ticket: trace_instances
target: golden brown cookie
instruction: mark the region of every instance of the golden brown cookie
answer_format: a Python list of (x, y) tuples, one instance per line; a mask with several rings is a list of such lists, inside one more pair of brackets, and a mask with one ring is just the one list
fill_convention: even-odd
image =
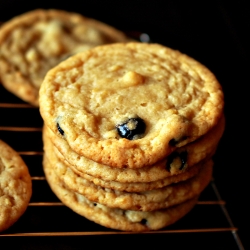
[[(45, 126), (43, 135), (44, 144), (48, 147), (47, 152), (54, 151), (57, 156), (62, 160), (79, 175), (84, 174), (100, 179), (103, 181), (110, 182), (110, 181), (122, 183), (137, 183), (146, 182), (151, 184), (143, 184), (145, 189), (152, 188), (159, 188), (168, 183), (169, 177), (183, 174), (185, 174), (176, 178), (186, 178), (185, 172), (189, 176), (192, 167), (207, 158), (211, 158), (216, 150), (219, 141), (223, 133), (225, 125), (224, 115), (216, 127), (215, 127), (210, 131), (199, 139), (191, 143), (177, 149), (169, 156), (153, 165), (137, 169), (124, 168), (122, 169), (112, 167), (95, 162), (88, 159), (86, 157), (80, 156), (71, 149), (66, 141), (60, 138), (60, 134), (56, 135), (49, 128)], [(51, 142), (56, 146), (54, 147), (46, 144), (51, 144)], [(48, 141), (47, 138), (51, 138)], [(90, 179), (86, 176), (84, 177)], [(136, 187), (139, 188), (140, 185)]]
[[(43, 134), (44, 147), (44, 151), (47, 156), (54, 165), (59, 161), (63, 162), (64, 170), (62, 170), (62, 174), (66, 172), (70, 175), (75, 174), (88, 180), (96, 185), (106, 188), (115, 189), (120, 191), (133, 192), (140, 192), (154, 189), (163, 187), (168, 185), (172, 183), (177, 183), (177, 182), (186, 180), (192, 177), (198, 173), (202, 164), (202, 162), (195, 165), (189, 168), (185, 171), (181, 173), (173, 175), (168, 176), (165, 178), (154, 181), (146, 182), (136, 182), (134, 178), (132, 182), (130, 182), (131, 178), (129, 177), (129, 173), (133, 171), (131, 169), (126, 175), (126, 172), (120, 170), (120, 174), (123, 178), (123, 182), (109, 180), (107, 177), (108, 181), (102, 178), (106, 176), (109, 177), (119, 174), (117, 169), (112, 173), (113, 169), (107, 166), (101, 172), (101, 176), (98, 172), (94, 173), (96, 166), (95, 162), (91, 161), (93, 163), (92, 168), (90, 164), (87, 169), (92, 169), (91, 173), (96, 174), (93, 176), (80, 171), (72, 165), (66, 160), (64, 158), (54, 145), (50, 138), (46, 137), (46, 128)], [(140, 181), (141, 179), (139, 178), (140, 172), (136, 169), (132, 177), (136, 178), (136, 173)], [(149, 174), (155, 172), (150, 170), (150, 168), (146, 168), (149, 170)], [(95, 170), (99, 171), (102, 169), (98, 168)], [(85, 164), (90, 163), (89, 161)], [(107, 172), (104, 171), (107, 170)]]
[(27, 166), (17, 152), (4, 142), (0, 139), (0, 231), (3, 231), (7, 229), (12, 225), (22, 216), (26, 209), (29, 203), (31, 197), (32, 191), (32, 184), (30, 175)]
[[(109, 181), (105, 181), (100, 178), (97, 178), (87, 174), (80, 172), (66, 161), (64, 159), (63, 163), (67, 168), (66, 172), (70, 175), (76, 175), (93, 183), (98, 186), (109, 189), (114, 189), (119, 191), (132, 192), (142, 192), (155, 189), (164, 187), (174, 183), (177, 183), (181, 181), (184, 181), (198, 174), (203, 162), (196, 164), (186, 171), (182, 173), (165, 178), (156, 181), (148, 182), (125, 182)], [(57, 157), (61, 162), (62, 160)], [(81, 178), (79, 178), (79, 181), (81, 181)]]
[(138, 211), (117, 209), (108, 207), (104, 205), (90, 201), (83, 196), (68, 189), (64, 187), (62, 183), (53, 171), (45, 165), (44, 169), (47, 181), (50, 186), (52, 190), (61, 201), (68, 207), (72, 210), (80, 215), (85, 217), (90, 220), (109, 228), (126, 231), (133, 231), (138, 232), (142, 231), (157, 230), (163, 228), (172, 224), (184, 216), (194, 207), (197, 202), (198, 196), (192, 199), (180, 204), (166, 209), (149, 212)]
[(136, 43), (119, 43), (99, 46), (71, 57), (49, 71), (42, 84), (40, 91), (40, 111), (46, 125), (55, 133), (61, 133), (62, 137), (76, 153), (97, 162), (110, 166), (120, 168), (140, 168), (154, 164), (173, 152), (177, 148), (196, 140), (216, 126), (222, 116), (224, 104), (222, 88), (212, 73), (203, 65), (191, 58), (179, 52), (158, 44), (148, 44)]
[(44, 167), (50, 169), (55, 173), (66, 188), (75, 192), (81, 194), (91, 201), (99, 203), (111, 208), (118, 208), (126, 210), (151, 211), (162, 209), (178, 204), (198, 196), (210, 182), (212, 175), (212, 170), (213, 164), (212, 160), (205, 162), (200, 169), (200, 172), (195, 176), (185, 181), (181, 181), (177, 183), (169, 185), (159, 189), (150, 190), (142, 192), (124, 192), (106, 188), (103, 188), (83, 178), (78, 176), (71, 171), (67, 171), (67, 167), (60, 161), (51, 161), (50, 157), (45, 153), (44, 163)]
[(123, 33), (110, 26), (93, 19), (85, 17), (79, 14), (60, 10), (49, 10), (37, 9), (13, 18), (2, 25), (0, 29), (0, 76), (3, 84), (8, 90), (27, 102), (38, 107), (38, 92), (42, 81), (48, 70), (56, 65), (63, 60), (77, 52), (85, 50), (101, 44), (116, 42), (125, 42), (127, 39)]

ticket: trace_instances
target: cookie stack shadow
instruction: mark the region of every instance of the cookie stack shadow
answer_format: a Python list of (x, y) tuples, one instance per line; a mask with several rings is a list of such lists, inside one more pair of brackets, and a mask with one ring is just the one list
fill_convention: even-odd
[(225, 122), (223, 115), (218, 124), (206, 134), (194, 141), (184, 146), (178, 148), (159, 162), (152, 165), (137, 169), (120, 168), (116, 168), (101, 164), (79, 155), (71, 149), (61, 133), (56, 134), (45, 125), (43, 129), (44, 157), (43, 163), (45, 175), (52, 190), (64, 204), (77, 213), (97, 223), (109, 228), (128, 231), (138, 231), (157, 230), (174, 223), (188, 213), (196, 204), (200, 194), (210, 182), (212, 177), (213, 162), (212, 157), (216, 151), (217, 146), (224, 130)]

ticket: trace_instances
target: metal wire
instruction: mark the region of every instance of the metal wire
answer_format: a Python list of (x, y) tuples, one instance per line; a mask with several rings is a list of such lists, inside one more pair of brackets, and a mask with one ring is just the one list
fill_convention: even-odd
[[(180, 229), (167, 229), (156, 231), (144, 232), (140, 234), (163, 234), (194, 233), (224, 232), (231, 232), (237, 244), (239, 250), (245, 250), (238, 236), (237, 231), (238, 229), (234, 226), (226, 208), (226, 202), (222, 200), (216, 186), (214, 181), (212, 180), (210, 184), (217, 198), (216, 200), (200, 200), (196, 206), (219, 206), (222, 210), (223, 214), (227, 221), (229, 226), (223, 227), (200, 228)], [(135, 234), (132, 232), (127, 232), (107, 231), (76, 231), (58, 232), (60, 231), (48, 232), (44, 231), (38, 232), (27, 232), (1, 233), (0, 237), (25, 237), (38, 236), (42, 237), (47, 236), (74, 236), (97, 235), (106, 235), (129, 234)], [(31, 137), (33, 132), (42, 132), (42, 128), (38, 127), (0, 126), (0, 132), (6, 132), (4, 131), (13, 132), (22, 132), (29, 133)], [(32, 202), (29, 203), (29, 207), (38, 207), (42, 208), (47, 207), (62, 207), (65, 205), (60, 202), (50, 202), (38, 201)], [(0, 109), (11, 109), (15, 108), (22, 109), (34, 109), (31, 105), (26, 104), (4, 103), (0, 103)], [(44, 152), (35, 150), (33, 151), (17, 151), (23, 157), (27, 157), (42, 156)], [(37, 183), (46, 182), (45, 175), (33, 175), (32, 178), (32, 182)]]

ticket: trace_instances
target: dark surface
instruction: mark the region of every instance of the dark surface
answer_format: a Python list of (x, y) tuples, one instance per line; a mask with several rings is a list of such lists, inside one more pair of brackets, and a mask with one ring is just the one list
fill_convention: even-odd
[[(248, 173), (249, 164), (247, 160), (249, 145), (248, 119), (249, 109), (248, 98), (249, 80), (249, 47), (250, 9), (246, 1), (183, 1), (177, 0), (167, 1), (141, 1), (137, 0), (129, 1), (78, 1), (74, 0), (68, 1), (37, 0), (32, 2), (28, 1), (0, 0), (0, 21), (5, 21), (18, 14), (37, 8), (56, 8), (79, 12), (85, 15), (107, 23), (119, 29), (126, 31), (138, 31), (148, 33), (153, 41), (181, 51), (193, 57), (208, 67), (216, 76), (222, 85), (225, 95), (226, 130), (214, 159), (215, 159), (214, 177), (222, 199), (226, 201), (226, 207), (232, 219), (234, 226), (238, 228), (238, 233), (245, 249), (250, 249), (250, 241), (248, 237), (249, 213), (249, 180)], [(181, 246), (190, 249), (197, 240), (201, 243), (200, 249), (235, 249), (233, 243), (224, 236), (228, 233), (211, 233), (207, 234), (175, 234), (171, 235), (172, 242), (176, 241), (175, 249), (182, 249)], [(117, 239), (124, 242), (125, 246), (129, 246), (128, 242), (135, 240), (143, 246), (150, 246), (153, 242), (146, 242), (151, 239), (141, 235), (118, 235)], [(77, 237), (67, 237), (57, 242), (54, 249), (76, 249), (81, 240)], [(81, 242), (86, 246), (86, 242), (91, 242), (94, 249), (95, 243), (99, 246), (112, 244), (112, 236), (88, 236)], [(164, 241), (162, 235), (158, 234), (153, 237), (155, 246), (167, 248), (168, 244), (167, 236)], [(36, 249), (48, 249), (51, 239), (40, 243)], [(31, 141), (35, 147), (40, 147), (40, 141), (35, 142), (37, 135), (35, 131)], [(1, 138), (6, 139), (9, 134), (5, 132), (0, 134)], [(25, 239), (20, 239), (20, 247), (26, 244)], [(19, 141), (25, 140), (22, 135), (16, 134)], [(6, 117), (1, 116), (1, 126), (5, 126), (3, 121)], [(36, 244), (38, 239), (32, 238), (30, 242)], [(13, 140), (13, 144), (18, 149), (18, 142)], [(9, 240), (0, 238), (0, 242)], [(11, 116), (11, 123), (16, 121)], [(211, 218), (214, 212), (211, 208)], [(2, 114), (7, 117), (7, 112)], [(2, 98), (6, 98), (6, 94)]]

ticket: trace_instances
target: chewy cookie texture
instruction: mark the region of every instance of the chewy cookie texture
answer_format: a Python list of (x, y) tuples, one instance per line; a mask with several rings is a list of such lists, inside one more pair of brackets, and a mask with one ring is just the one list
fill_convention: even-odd
[(140, 168), (154, 164), (171, 153), (177, 148), (185, 145), (199, 138), (205, 134), (217, 124), (222, 115), (223, 105), (223, 95), (221, 87), (212, 73), (205, 67), (186, 55), (157, 44), (128, 43), (126, 44), (115, 44), (98, 47), (72, 57), (52, 69), (46, 76), (40, 90), (40, 111), (46, 125), (55, 133), (60, 133), (74, 151), (81, 155), (100, 163), (119, 168)]
[(136, 232), (153, 230), (157, 230), (164, 227), (172, 224), (181, 218), (189, 212), (195, 205), (197, 201), (197, 197), (166, 209), (149, 212), (136, 211), (119, 209), (120, 208), (110, 208), (102, 204), (89, 201), (86, 197), (78, 193), (66, 188), (60, 181), (55, 173), (48, 168), (47, 168), (45, 163), (44, 167), (45, 174), (52, 190), (63, 203), (77, 213), (97, 223), (109, 228), (126, 231), (132, 231)]
[(127, 192), (115, 190), (116, 189), (103, 188), (76, 174), (62, 162), (58, 160), (53, 161), (49, 155), (45, 152), (45, 167), (50, 169), (57, 175), (64, 186), (73, 191), (83, 195), (89, 200), (95, 202), (105, 205), (111, 208), (118, 208), (126, 210), (151, 211), (168, 208), (169, 207), (178, 204), (195, 197), (200, 194), (210, 181), (212, 173), (212, 160), (205, 163), (200, 167), (200, 171), (194, 176), (184, 181), (180, 181), (173, 185), (167, 185), (163, 188), (159, 188), (151, 190), (146, 190), (142, 192)]
[[(122, 171), (118, 168), (111, 167), (106, 165), (95, 162), (83, 156), (80, 156), (70, 148), (67, 142), (59, 136), (51, 131), (48, 127), (44, 127), (45, 141), (48, 136), (55, 146), (53, 150), (59, 158), (65, 161), (80, 172), (99, 178), (106, 181), (116, 181), (120, 183), (127, 183), (134, 182), (149, 183), (157, 185), (157, 184), (162, 185), (164, 180), (172, 176), (176, 176), (179, 172), (178, 178), (182, 175), (185, 168), (185, 175), (193, 166), (198, 164), (205, 159), (211, 157), (214, 153), (224, 130), (225, 122), (224, 115), (217, 125), (206, 134), (197, 140), (182, 147), (178, 148), (171, 154), (166, 157), (162, 160), (152, 165), (137, 169), (123, 168)], [(46, 149), (47, 151), (51, 149)]]
[(172, 224), (187, 214), (196, 203), (201, 193), (208, 185), (212, 177), (213, 163), (212, 158), (225, 129), (225, 119), (223, 114), (224, 100), (222, 88), (213, 74), (203, 65), (186, 55), (161, 45), (135, 42), (103, 45), (75, 54), (47, 72), (40, 89), (39, 96), (40, 112), (44, 122), (43, 134), (44, 150), (43, 167), (48, 182), (52, 190), (64, 204), (80, 215), (108, 228), (129, 231), (140, 231), (157, 230)]
[(10, 146), (1, 140), (0, 141), (0, 232), (4, 231), (14, 224), (24, 213), (29, 203), (32, 193), (32, 184), (30, 175), (27, 166), (17, 152), (13, 150)]
[(35, 106), (38, 106), (38, 93), (40, 86), (47, 71), (69, 56), (77, 52), (89, 49), (98, 45), (115, 42), (125, 42), (127, 39), (123, 33), (110, 26), (98, 21), (83, 16), (79, 14), (60, 10), (48, 9), (50, 10), (38, 9), (23, 14), (12, 19), (4, 23), (0, 28), (0, 75), (3, 85), (11, 92), (23, 100)]

